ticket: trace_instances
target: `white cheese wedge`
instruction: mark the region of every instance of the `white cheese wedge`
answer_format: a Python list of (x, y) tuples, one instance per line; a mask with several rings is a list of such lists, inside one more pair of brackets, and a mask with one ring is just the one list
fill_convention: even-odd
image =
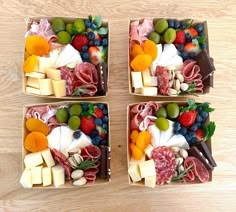
[(50, 57), (39, 57), (39, 72), (42, 73), (46, 73), (46, 70), (54, 65)]
[(160, 138), (161, 130), (160, 132), (159, 128), (157, 128), (155, 124), (153, 125), (152, 125), (148, 127), (148, 130), (151, 134), (151, 143), (154, 148), (158, 147), (159, 145), (160, 147)]
[(65, 173), (64, 169), (61, 165), (57, 165), (53, 167), (52, 168), (52, 173), (53, 185), (56, 187), (58, 187), (64, 184), (65, 184)]
[(141, 178), (145, 178), (147, 177), (156, 175), (155, 166), (154, 160), (152, 159), (150, 160), (149, 160), (139, 163), (140, 172), (141, 176)]
[(144, 162), (145, 160), (145, 155), (143, 155), (143, 156), (140, 160), (136, 160), (132, 157), (131, 157), (129, 162), (129, 166), (139, 164), (140, 162)]
[(66, 81), (64, 80), (57, 80), (59, 81), (52, 80), (53, 89), (54, 93), (54, 95), (58, 98), (66, 96)]
[(51, 167), (43, 167), (42, 172), (42, 174), (43, 186), (47, 186), (52, 184), (52, 180)]
[(152, 86), (157, 86), (157, 77), (155, 76), (151, 76), (150, 69), (146, 69), (145, 71), (141, 72), (142, 74), (143, 84), (145, 87)]
[(72, 142), (73, 138), (73, 136), (74, 130), (72, 130), (68, 127), (70, 126), (62, 126), (60, 127), (61, 131), (60, 146), (60, 151), (63, 152), (67, 150)]
[(44, 79), (45, 78), (45, 74), (43, 73), (35, 72), (31, 72), (29, 73), (25, 73), (25, 76), (30, 77), (41, 79)]
[(50, 150), (48, 149), (45, 150), (41, 152), (41, 153), (44, 160), (47, 166), (47, 167), (51, 167), (55, 165), (55, 162), (53, 158)]
[(145, 186), (148, 187), (155, 188), (156, 182), (156, 175), (153, 176), (145, 177)]
[(156, 68), (161, 57), (162, 53), (162, 44), (158, 44), (156, 45), (157, 47), (157, 55), (156, 59), (152, 62), (150, 69), (151, 71), (151, 75), (154, 76), (155, 76), (156, 70)]
[(166, 67), (169, 60), (176, 55), (178, 55), (178, 52), (175, 46), (173, 45), (175, 44), (164, 44), (164, 49), (163, 49), (161, 57), (158, 63), (159, 66), (163, 66)]
[(25, 169), (22, 174), (22, 175), (20, 179), (20, 184), (21, 184), (23, 188), (32, 188), (33, 184), (32, 185), (31, 170), (29, 169)]
[(183, 61), (182, 57), (178, 56), (180, 55), (177, 55), (173, 56), (167, 63), (166, 61), (166, 66), (173, 66), (177, 69), (181, 69), (182, 65), (183, 65)]
[(61, 133), (60, 126), (55, 128), (47, 135), (48, 143), (48, 147), (51, 149), (55, 148), (55, 149), (59, 151), (60, 149), (60, 145)]
[(150, 159), (151, 157), (152, 150), (155, 148), (150, 144), (144, 149), (144, 151), (146, 156)]
[(27, 169), (31, 169), (29, 168), (35, 167), (42, 164), (43, 163), (43, 159), (41, 153), (42, 152), (35, 152), (37, 153), (32, 153), (25, 155), (24, 162), (26, 170)]
[(73, 139), (72, 143), (69, 146), (66, 151), (68, 152), (72, 152), (74, 148), (75, 149), (76, 148), (77, 149), (79, 148), (80, 149), (92, 144), (91, 138), (83, 133), (84, 132), (81, 132), (81, 136), (77, 139)]
[(28, 86), (39, 89), (39, 80), (36, 78), (31, 77), (27, 77), (26, 84)]
[[(55, 64), (60, 52), (62, 48), (57, 48), (55, 49), (51, 51), (50, 50), (49, 57), (51, 61), (50, 64), (51, 62), (52, 67), (55, 67)], [(55, 43), (54, 44), (55, 46)]]
[(53, 68), (47, 68), (45, 72), (48, 79), (49, 78), (53, 80), (61, 80), (61, 74), (60, 70)]
[(169, 120), (168, 119), (169, 125), (169, 126), (168, 130), (164, 131), (161, 131), (160, 138), (160, 146), (165, 146), (168, 140), (174, 135), (174, 130), (173, 132), (174, 126), (174, 122)]
[(188, 149), (190, 148), (188, 143), (183, 135), (177, 134), (179, 135), (174, 135), (166, 142), (165, 146), (176, 146), (187, 150)]
[(141, 93), (144, 95), (152, 96), (156, 96), (158, 92), (158, 91), (157, 87), (142, 87), (141, 89)]
[(35, 88), (27, 86), (26, 89), (26, 93), (35, 94), (40, 95), (41, 93), (40, 89)]
[(143, 73), (139, 72), (132, 71), (131, 73), (132, 87), (137, 88), (141, 88), (143, 87), (142, 74)]
[(40, 90), (40, 94), (43, 95), (50, 95), (54, 94), (52, 84), (52, 80), (50, 79), (39, 79)]
[(33, 185), (38, 184), (42, 184), (43, 180), (42, 182), (42, 167), (44, 166), (38, 166), (36, 167), (32, 167), (31, 169), (31, 173), (32, 183)]
[(134, 164), (130, 166), (128, 170), (129, 175), (131, 178), (133, 182), (137, 182), (141, 180), (141, 178), (139, 166), (138, 164)]

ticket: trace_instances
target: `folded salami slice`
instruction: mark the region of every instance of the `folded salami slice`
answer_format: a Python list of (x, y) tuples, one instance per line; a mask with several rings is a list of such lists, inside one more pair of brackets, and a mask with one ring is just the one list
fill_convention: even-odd
[(101, 155), (101, 150), (99, 149), (100, 148), (94, 145), (89, 145), (81, 149), (81, 157), (82, 155), (83, 159), (87, 159), (88, 158), (92, 160), (94, 160), (98, 159)]

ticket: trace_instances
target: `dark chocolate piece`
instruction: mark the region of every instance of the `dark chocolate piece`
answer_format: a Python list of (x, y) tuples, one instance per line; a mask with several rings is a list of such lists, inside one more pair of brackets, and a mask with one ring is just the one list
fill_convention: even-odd
[(105, 95), (107, 90), (107, 65), (104, 63), (100, 63), (96, 66), (98, 77), (98, 83), (97, 90), (98, 88), (97, 94), (101, 95)]
[(101, 154), (100, 163), (101, 161), (100, 168), (100, 177), (103, 178), (110, 178), (110, 148), (106, 146), (100, 146)]
[(213, 157), (212, 156), (212, 155), (206, 143), (202, 141), (201, 142), (197, 142), (192, 145), (195, 146), (203, 153), (203, 154), (208, 160), (214, 168), (215, 167), (217, 166), (217, 165)]
[(192, 146), (188, 151), (187, 149), (189, 156), (192, 156), (200, 160), (204, 165), (207, 169), (208, 170), (213, 170), (214, 168), (210, 163), (205, 157), (202, 152), (200, 152), (198, 148), (194, 146)]

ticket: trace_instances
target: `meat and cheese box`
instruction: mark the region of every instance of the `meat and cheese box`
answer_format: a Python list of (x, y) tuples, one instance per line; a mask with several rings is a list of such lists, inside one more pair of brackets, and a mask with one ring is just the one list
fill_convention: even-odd
[[(107, 102), (63, 101), (62, 102), (44, 103), (23, 106), (22, 164), (22, 174), (20, 179), (20, 183), (23, 188), (78, 188), (99, 185), (103, 185), (111, 181), (110, 159), (111, 155), (110, 148), (111, 142), (110, 133), (109, 106)], [(67, 120), (61, 121), (63, 110), (68, 115)], [(76, 117), (81, 125), (74, 128), (75, 122), (72, 120)], [(83, 127), (86, 125), (90, 127)]]
[[(27, 27), (25, 37), (24, 61), (22, 66), (23, 78), (23, 92), (28, 95), (48, 98), (67, 99), (99, 98), (107, 96), (108, 92), (110, 49), (110, 41), (109, 24), (107, 20), (103, 20), (100, 16), (81, 17), (34, 17), (26, 19)], [(81, 34), (77, 34), (81, 31), (90, 31), (90, 33)]]
[(199, 95), (209, 93), (211, 87), (213, 87), (213, 77), (215, 69), (212, 58), (210, 57), (209, 48), (209, 42), (207, 21), (203, 20), (184, 19), (156, 18), (138, 18), (129, 20), (128, 59), (128, 71), (129, 91), (130, 95), (157, 97), (171, 97), (191, 95)]
[[(127, 106), (127, 159), (128, 179), (129, 185), (142, 186), (161, 189), (166, 188), (168, 184), (168, 188), (183, 185), (194, 184), (204, 182), (204, 183), (212, 181), (212, 172), (216, 164), (212, 156), (211, 137), (205, 137), (210, 134), (214, 135), (215, 126), (215, 122), (210, 121), (209, 113), (204, 111), (213, 111), (212, 106), (208, 103), (195, 102), (194, 100), (188, 100), (186, 101), (175, 101), (153, 102), (155, 101), (134, 103)], [(192, 113), (196, 115), (194, 123), (184, 123), (182, 117), (186, 115), (178, 111), (183, 107), (188, 107), (189, 103), (194, 108)], [(183, 176), (190, 176), (187, 171), (191, 169), (193, 179), (184, 178)], [(182, 127), (187, 124), (193, 124), (188, 128)], [(187, 136), (194, 133), (192, 138)], [(194, 130), (195, 125), (198, 127)], [(170, 122), (169, 117), (172, 117)]]

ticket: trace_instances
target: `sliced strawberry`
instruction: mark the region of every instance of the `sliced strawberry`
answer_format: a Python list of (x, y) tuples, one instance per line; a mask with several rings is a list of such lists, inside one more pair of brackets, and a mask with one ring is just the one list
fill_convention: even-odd
[(96, 129), (96, 126), (94, 122), (94, 118), (92, 117), (82, 116), (80, 119), (80, 127), (81, 131), (85, 133), (86, 135), (90, 135), (92, 131)]
[(183, 30), (178, 30), (176, 33), (176, 38), (174, 42), (174, 44), (184, 44), (185, 42), (185, 34)]
[(98, 129), (99, 135), (102, 139), (104, 139), (106, 138), (107, 131), (100, 126), (96, 126), (97, 131)]
[(85, 46), (87, 46), (89, 42), (88, 37), (87, 39), (87, 35), (77, 34), (73, 39), (71, 45), (72, 43), (72, 46), (76, 49), (81, 52), (82, 51), (82, 47)]
[(188, 110), (190, 111), (185, 111), (179, 115), (178, 119), (181, 125), (187, 128), (191, 127), (194, 123), (197, 115), (197, 112), (194, 110)]
[(100, 42), (102, 39), (101, 35), (100, 35), (96, 33), (95, 34), (95, 39), (99, 40)]
[(201, 50), (198, 44), (192, 43), (194, 42), (190, 42), (186, 44), (185, 43), (184, 50), (185, 52), (190, 53), (196, 53), (196, 54), (200, 52)]
[(95, 108), (95, 112), (94, 116), (98, 118), (102, 118), (104, 115), (101, 109), (99, 108)]
[(197, 30), (192, 27), (189, 28), (185, 30), (186, 34), (187, 32), (191, 35), (192, 39), (196, 38), (198, 36), (198, 32), (196, 31)]
[(97, 47), (98, 46), (91, 46), (90, 48), (89, 46), (88, 53), (90, 57), (90, 61), (95, 65), (99, 64), (97, 63), (105, 62), (106, 60), (106, 56), (107, 48), (105, 48), (101, 46)]
[(204, 134), (202, 130), (201, 129), (197, 129), (195, 133), (196, 135), (196, 137), (198, 141), (202, 141), (204, 137)]

